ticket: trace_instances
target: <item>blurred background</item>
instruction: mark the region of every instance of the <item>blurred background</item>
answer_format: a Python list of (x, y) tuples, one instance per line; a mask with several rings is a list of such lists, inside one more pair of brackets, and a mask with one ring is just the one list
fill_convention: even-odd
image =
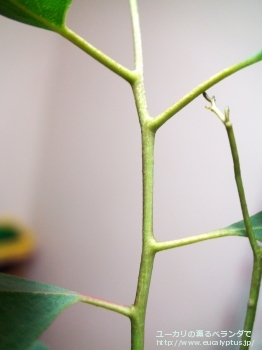
[[(141, 221), (142, 199), (140, 130), (131, 90), (128, 84), (61, 37), (51, 32), (28, 26), (1, 17), (0, 102), (0, 214), (11, 213), (21, 219), (35, 230), (38, 242), (38, 252), (26, 271), (26, 277), (115, 302), (130, 304), (134, 301), (141, 252)], [(201, 82), (223, 69), (254, 54), (261, 49), (261, 23), (262, 3), (258, 1), (231, 0), (161, 1), (139, 0), (139, 5), (144, 54), (145, 84), (150, 115), (156, 116)], [(154, 221), (155, 236), (159, 240), (168, 240), (198, 234), (225, 227), (242, 219), (234, 178), (231, 156), (225, 129), (216, 116), (203, 107), (208, 104), (201, 96), (164, 125), (156, 134)], [(193, 330), (237, 332), (242, 329), (248, 294), (253, 255), (246, 238), (229, 237), (205, 242), (160, 253), (156, 256), (147, 313), (145, 349), (156, 349), (157, 331), (168, 333)], [(254, 214), (262, 209), (262, 164), (261, 159), (262, 133), (262, 64), (258, 63), (230, 77), (207, 92), (216, 96), (218, 106), (223, 110), (227, 104), (230, 108), (241, 160), (242, 172), (250, 214)], [(130, 349), (130, 326), (127, 318), (89, 305), (73, 305), (62, 313), (43, 335), (42, 340), (53, 349)], [(96, 47), (129, 68), (133, 68), (132, 35), (128, 1), (112, 0), (74, 0), (68, 15), (67, 25)], [(258, 317), (255, 328), (253, 349), (260, 349), (258, 331), (261, 327), (262, 317)]]

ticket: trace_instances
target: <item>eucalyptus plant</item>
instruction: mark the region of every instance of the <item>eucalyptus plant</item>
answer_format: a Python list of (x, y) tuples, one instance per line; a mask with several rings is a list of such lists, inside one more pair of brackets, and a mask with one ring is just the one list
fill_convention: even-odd
[[(132, 23), (134, 43), (134, 69), (130, 70), (114, 60), (93, 46), (66, 26), (66, 16), (72, 0), (0, 0), (0, 14), (14, 20), (37, 27), (56, 32), (82, 50), (124, 80), (132, 87), (141, 133), (142, 153), (143, 199), (142, 252), (135, 299), (132, 305), (126, 306), (90, 297), (58, 287), (12, 276), (1, 274), (0, 285), (0, 349), (5, 350), (47, 349), (44, 345), (36, 340), (40, 335), (64, 309), (75, 303), (82, 302), (103, 308), (120, 314), (125, 317), (129, 318), (131, 325), (131, 350), (144, 350), (144, 338), (146, 311), (154, 260), (157, 253), (206, 240), (229, 236), (242, 236), (249, 240), (253, 255), (253, 266), (249, 298), (247, 302), (244, 329), (240, 350), (248, 349), (251, 343), (249, 334), (253, 329), (255, 319), (262, 272), (262, 249), (258, 242), (262, 240), (262, 212), (249, 216), (241, 174), (240, 164), (230, 111), (227, 106), (223, 112), (217, 107), (215, 96), (208, 96), (207, 90), (225, 78), (245, 68), (262, 60), (262, 51), (238, 63), (223, 70), (196, 87), (162, 113), (154, 117), (149, 115), (144, 85), (142, 48), (137, 0), (129, 0)], [(231, 151), (237, 189), (243, 217), (242, 220), (225, 228), (199, 235), (170, 241), (159, 241), (154, 237), (153, 226), (154, 143), (156, 132), (171, 118), (196, 98), (203, 95), (203, 104), (207, 102), (207, 108), (219, 118), (225, 128)]]

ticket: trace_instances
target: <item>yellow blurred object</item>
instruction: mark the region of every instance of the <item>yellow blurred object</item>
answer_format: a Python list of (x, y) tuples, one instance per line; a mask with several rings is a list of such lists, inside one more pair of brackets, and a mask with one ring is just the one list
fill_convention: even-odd
[(32, 231), (22, 223), (10, 216), (0, 218), (0, 268), (16, 265), (30, 258), (34, 252), (36, 248), (36, 244), (34, 236)]

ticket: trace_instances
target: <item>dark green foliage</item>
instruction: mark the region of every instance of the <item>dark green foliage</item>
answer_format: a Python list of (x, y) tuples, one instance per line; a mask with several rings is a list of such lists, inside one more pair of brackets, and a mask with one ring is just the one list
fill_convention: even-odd
[[(70, 305), (77, 302), (81, 299), (80, 295), (71, 291), (54, 286), (36, 282), (4, 274), (0, 274), (0, 350), (27, 350), (39, 336), (64, 309)], [(31, 349), (42, 349), (40, 347)]]
[[(250, 216), (251, 223), (252, 225), (253, 231), (257, 240), (262, 241), (262, 212), (258, 212), (258, 213), (252, 216)], [(222, 231), (232, 231), (232, 234), (235, 235), (243, 236), (247, 236), (244, 221), (242, 220), (229, 226), (221, 230)]]

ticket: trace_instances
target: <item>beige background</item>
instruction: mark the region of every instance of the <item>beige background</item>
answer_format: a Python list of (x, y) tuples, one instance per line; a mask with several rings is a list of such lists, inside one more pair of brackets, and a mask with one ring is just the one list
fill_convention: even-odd
[[(120, 303), (131, 304), (134, 298), (141, 250), (141, 177), (140, 132), (130, 86), (68, 42), (53, 33), (20, 24), (1, 17), (0, 102), (0, 213), (12, 212), (27, 222), (36, 230), (39, 241), (39, 255), (28, 272), (30, 278)], [(222, 69), (261, 50), (261, 23), (262, 5), (261, 1), (191, 0), (139, 0), (145, 64), (145, 82), (150, 114), (155, 116), (204, 80)], [(155, 235), (160, 240), (184, 237), (224, 227), (241, 219), (230, 154), (225, 131), (216, 116), (205, 110), (206, 101), (200, 97), (170, 121), (157, 133), (155, 167)], [(252, 255), (247, 240), (242, 238), (225, 238), (161, 253), (156, 257), (148, 308), (146, 331), (146, 349), (156, 349), (156, 337), (158, 329), (167, 334), (177, 330), (237, 331), (242, 328), (243, 316), (247, 298)], [(262, 67), (260, 63), (236, 74), (211, 89), (208, 93), (216, 95), (219, 108), (229, 105), (238, 143), (247, 198), (251, 215), (261, 210), (262, 140), (261, 95)], [(130, 336), (129, 321), (120, 316), (88, 305), (74, 305), (65, 311), (44, 334), (42, 338), (53, 350), (92, 349), (129, 349)], [(68, 25), (87, 40), (127, 67), (133, 68), (132, 40), (128, 1), (75, 0), (68, 16)], [(254, 349), (262, 347), (256, 335)], [(261, 317), (255, 326), (261, 330)]]

